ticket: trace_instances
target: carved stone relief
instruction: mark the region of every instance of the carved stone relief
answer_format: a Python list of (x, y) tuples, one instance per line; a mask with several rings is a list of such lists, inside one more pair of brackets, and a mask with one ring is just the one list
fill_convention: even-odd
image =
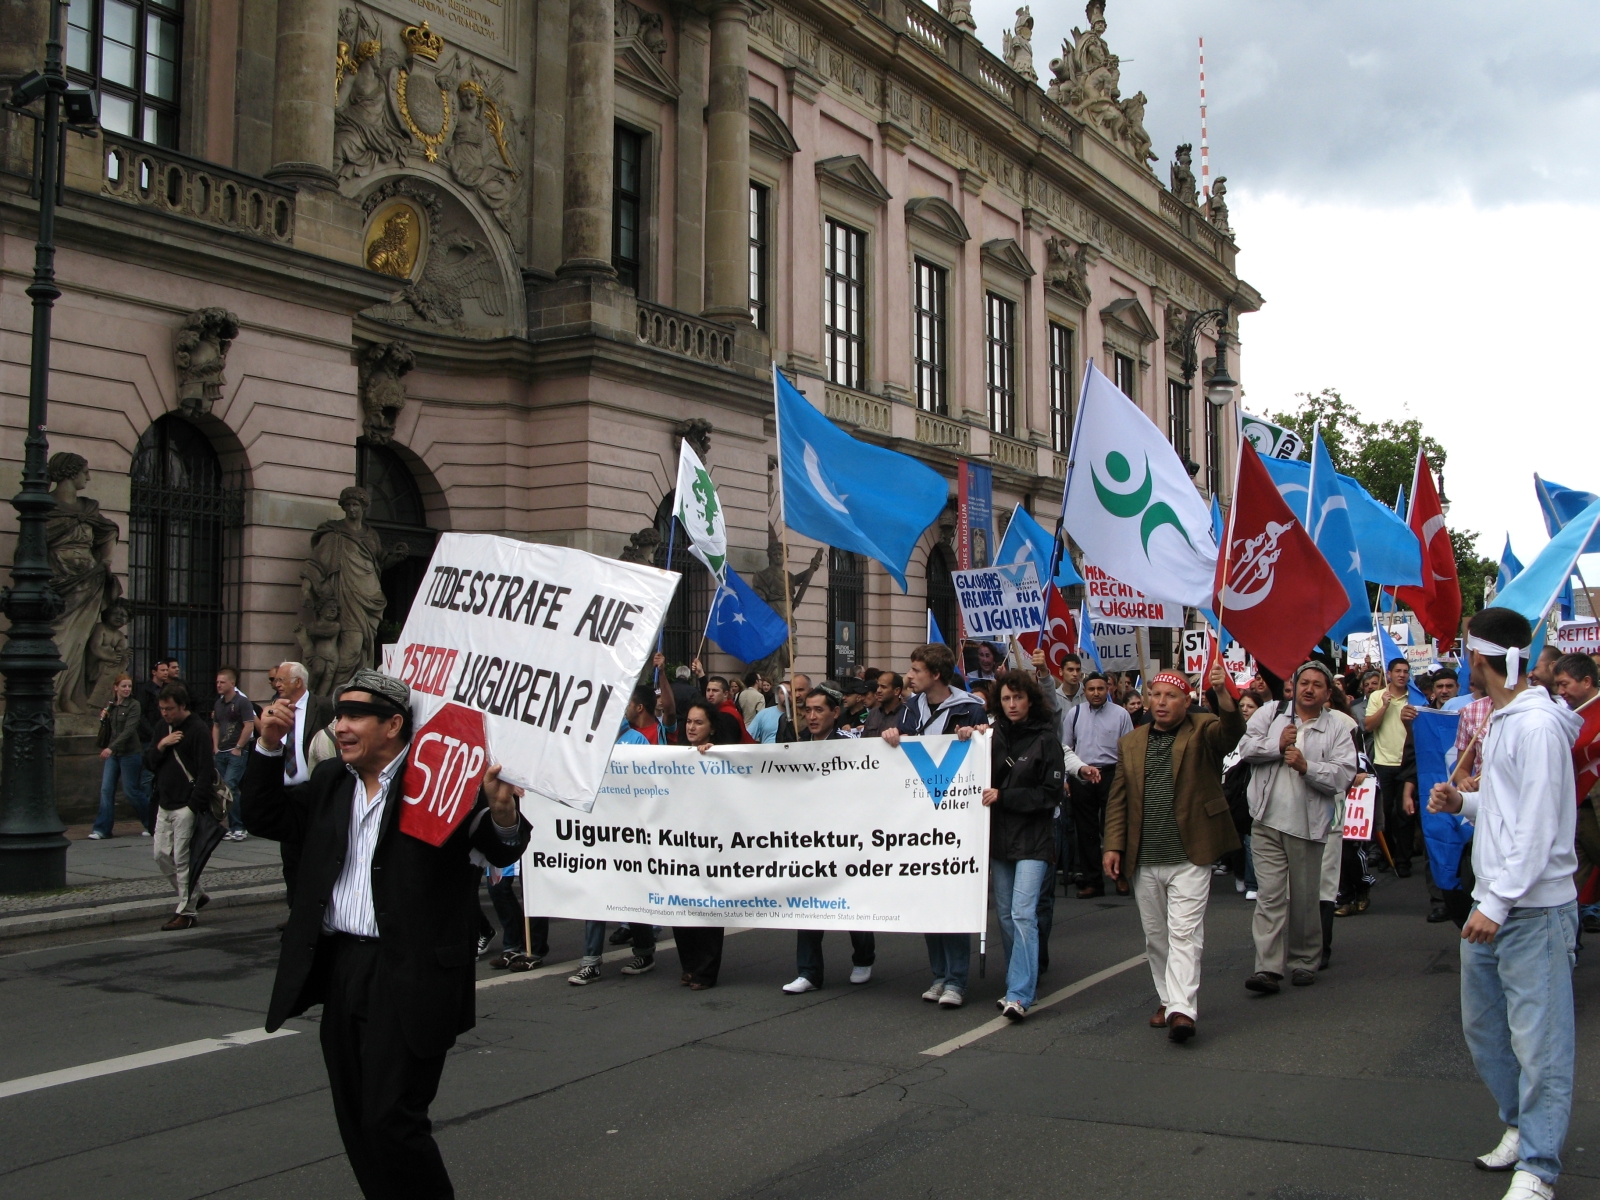
[(704, 418), (691, 418), (674, 426), (674, 436), (683, 438), (703, 461), (709, 456), (711, 445), (711, 435), (714, 429), (712, 422)]
[(1046, 286), (1056, 288), (1081, 305), (1087, 305), (1091, 298), (1087, 275), (1090, 251), (1086, 245), (1081, 244), (1074, 250), (1067, 238), (1052, 236), (1045, 240), (1046, 255), (1045, 280)]
[[(401, 278), (401, 288), (389, 301), (366, 310), (368, 316), (385, 322), (461, 334), (493, 336), (505, 333), (509, 308), (505, 273), (497, 255), (468, 210), (458, 201), (417, 178), (399, 177), (382, 182), (363, 203), (369, 218), (384, 218), (401, 201), (426, 218), (429, 234), (419, 269), (414, 268)], [(381, 243), (376, 224), (369, 231), (368, 258)]]
[(364, 435), (370, 443), (387, 445), (393, 437), (398, 416), (405, 403), (406, 395), (403, 377), (415, 366), (415, 357), (410, 347), (403, 341), (370, 344), (361, 351), (358, 361), (359, 383)]
[(238, 318), (224, 308), (208, 307), (194, 311), (174, 333), (174, 362), (177, 369), (177, 396), (181, 410), (191, 416), (208, 414), (221, 395), (225, 381), (223, 372), (229, 347), (239, 331)]
[(1173, 196), (1183, 203), (1192, 206), (1198, 203), (1198, 195), (1196, 182), (1192, 167), (1192, 144), (1185, 143), (1177, 146), (1175, 152), (1175, 159), (1170, 168), (1170, 189)]
[(1143, 123), (1147, 100), (1142, 92), (1124, 100), (1120, 94), (1120, 57), (1111, 53), (1105, 39), (1104, 0), (1091, 0), (1085, 9), (1089, 30), (1072, 29), (1072, 44), (1063, 41), (1061, 57), (1050, 61), (1052, 80), (1047, 90), (1049, 97), (1110, 139), (1143, 166), (1152, 160), (1150, 140)]
[(620, 556), (620, 561), (650, 564), (654, 562), (656, 550), (661, 541), (661, 534), (653, 524), (643, 528), (631, 535), (628, 546), (624, 548)]

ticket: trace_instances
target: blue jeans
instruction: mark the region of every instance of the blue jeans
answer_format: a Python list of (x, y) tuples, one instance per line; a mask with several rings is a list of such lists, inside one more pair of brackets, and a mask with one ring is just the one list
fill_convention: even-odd
[(219, 777), (227, 784), (232, 796), (229, 806), (228, 813), (230, 832), (244, 832), (244, 825), (240, 817), (240, 785), (248, 760), (244, 751), (236, 755), (227, 750), (215, 754), (215, 768)]
[(1030, 1008), (1035, 998), (1038, 976), (1038, 938), (1037, 915), (1040, 891), (1053, 871), (1053, 865), (1043, 860), (1009, 860), (991, 859), (991, 880), (1002, 933), (1003, 946), (1007, 957), (1006, 999)]
[(102, 780), (98, 814), (92, 829), (108, 838), (113, 833), (116, 785), (120, 777), (124, 792), (142, 822), (148, 826), (149, 795), (142, 785), (142, 754), (134, 754), (109, 757), (103, 760)]
[(1520, 1130), (1520, 1168), (1553, 1185), (1561, 1171), (1560, 1153), (1568, 1130), (1573, 1088), (1575, 1045), (1574, 1005), (1572, 979), (1578, 923), (1577, 904), (1513, 909), (1491, 944), (1460, 943), (1462, 1029), (1476, 1068), (1497, 1102), (1502, 1123)]
[[(602, 961), (605, 950), (606, 923), (602, 921), (586, 921), (584, 954), (581, 965), (599, 965)], [(632, 936), (632, 948), (636, 956), (649, 957), (655, 953), (655, 941), (653, 927), (647, 923), (629, 923)]]
[(942, 983), (946, 989), (963, 993), (967, 990), (971, 953), (971, 935), (966, 933), (948, 934), (924, 934), (934, 983)]

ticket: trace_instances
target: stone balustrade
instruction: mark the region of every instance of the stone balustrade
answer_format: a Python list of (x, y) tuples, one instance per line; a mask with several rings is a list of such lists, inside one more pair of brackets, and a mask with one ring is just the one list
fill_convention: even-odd
[(103, 131), (104, 148), (100, 194), (116, 200), (213, 225), (283, 246), (294, 243), (296, 189)]
[(720, 367), (731, 367), (734, 361), (734, 331), (724, 325), (641, 300), (637, 302), (637, 334), (640, 342), (670, 353)]
[(992, 433), (990, 457), (995, 465), (1012, 469), (1030, 476), (1036, 475), (1038, 466), (1038, 448), (1026, 442)]
[(857, 391), (830, 385), (825, 388), (825, 413), (829, 418), (855, 425), (861, 428), (885, 435), (891, 433), (891, 409), (890, 402), (881, 398)]
[(919, 411), (916, 415), (916, 440), (921, 443), (962, 454), (970, 454), (970, 429), (965, 424), (926, 412)]

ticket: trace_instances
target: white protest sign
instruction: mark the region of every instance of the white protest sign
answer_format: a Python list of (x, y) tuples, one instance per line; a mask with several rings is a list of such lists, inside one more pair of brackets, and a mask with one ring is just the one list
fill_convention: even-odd
[(1433, 666), (1436, 661), (1432, 643), (1416, 646), (1408, 646), (1402, 647), (1402, 654), (1407, 660), (1414, 672)]
[(986, 731), (964, 742), (949, 736), (904, 739), (897, 749), (876, 738), (713, 748), (703, 755), (690, 748), (617, 745), (594, 807), (586, 816), (536, 797), (525, 797), (521, 809), (534, 828), (523, 862), (527, 910), (551, 916), (680, 926), (721, 925), (900, 932), (980, 931), (985, 923), (990, 818), (980, 799), (989, 782), (990, 746)]
[(1185, 674), (1199, 675), (1204, 673), (1209, 655), (1210, 631), (1205, 629), (1185, 630), (1183, 637), (1183, 670)]
[(1185, 622), (1183, 605), (1152, 598), (1117, 580), (1093, 564), (1084, 563), (1083, 572), (1091, 617), (1120, 624), (1181, 628)]
[(974, 639), (1005, 638), (1027, 632), (1043, 630), (1045, 606), (1036, 568), (1031, 561), (977, 570), (957, 571), (952, 574), (966, 634)]
[(1350, 788), (1345, 799), (1343, 827), (1343, 839), (1367, 841), (1372, 839), (1377, 787), (1376, 778), (1370, 776), (1365, 781)]
[(1236, 685), (1245, 686), (1253, 680), (1257, 673), (1254, 660), (1240, 644), (1234, 642), (1223, 652), (1222, 659), (1225, 669)]
[(1600, 654), (1600, 625), (1593, 619), (1560, 622), (1557, 630), (1556, 647), (1564, 654), (1575, 653), (1593, 655)]
[(653, 647), (655, 634), (681, 576), (652, 567), (602, 558), (582, 551), (482, 534), (443, 533), (398, 643), (396, 675), (411, 685), (416, 731), (406, 799), (413, 804), (451, 803), (411, 788), (441, 788), (480, 758), (471, 744), (482, 736), (483, 765), (501, 762), (505, 780), (546, 797), (586, 809), (593, 804), (631, 689)]
[(1137, 671), (1139, 667), (1138, 627), (1091, 620), (1091, 630), (1102, 667), (1104, 671)]
[(1346, 648), (1350, 662), (1358, 664), (1365, 662), (1377, 664), (1382, 660), (1377, 633), (1351, 633), (1347, 639)]

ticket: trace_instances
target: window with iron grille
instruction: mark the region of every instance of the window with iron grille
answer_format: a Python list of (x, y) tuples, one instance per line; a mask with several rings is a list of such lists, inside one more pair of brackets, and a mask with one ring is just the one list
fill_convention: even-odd
[(96, 92), (101, 125), (109, 131), (168, 148), (177, 148), (179, 117), (179, 54), (181, 23), (180, 0), (70, 0), (67, 25), (66, 62), (69, 80)]
[(948, 415), (946, 380), (946, 293), (948, 274), (946, 269), (917, 258), (914, 262), (913, 337), (915, 392), (919, 409), (940, 415)]
[(1069, 450), (1072, 430), (1073, 366), (1073, 331), (1068, 327), (1052, 322), (1049, 327), (1049, 384), (1051, 445), (1054, 451), (1064, 453)]
[(1115, 352), (1113, 356), (1115, 385), (1129, 397), (1137, 402), (1137, 379), (1134, 359), (1130, 356)]
[(824, 332), (828, 378), (830, 382), (851, 388), (862, 389), (865, 381), (864, 345), (865, 251), (866, 234), (828, 217), (825, 223), (825, 253)]
[(1220, 419), (1221, 410), (1209, 403), (1203, 404), (1204, 418), (1204, 433), (1206, 448), (1206, 484), (1208, 492), (1213, 496), (1220, 495), (1223, 465), (1222, 461), (1223, 455), (1221, 440)]
[(991, 431), (1007, 436), (1015, 435), (1015, 301), (992, 293), (986, 293), (986, 374), (989, 422)]
[(953, 580), (953, 556), (949, 548), (942, 544), (933, 545), (928, 556), (926, 572), (927, 604), (946, 643), (953, 646), (958, 635), (958, 599)]
[(714, 581), (705, 566), (688, 551), (688, 538), (674, 514), (675, 493), (667, 492), (658, 508), (655, 524), (661, 538), (654, 556), (654, 565), (682, 574), (682, 582), (675, 591), (664, 620), (662, 649), (670, 665), (688, 665), (695, 656), (707, 623)]
[(1191, 425), (1190, 390), (1181, 381), (1168, 379), (1169, 407), (1169, 440), (1181, 459), (1189, 462), (1191, 454)]
[(749, 292), (751, 317), (757, 328), (765, 331), (768, 327), (769, 285), (769, 211), (770, 190), (765, 187), (751, 182), (750, 186), (749, 237)]
[(371, 444), (363, 438), (358, 444), (356, 483), (367, 490), (371, 504), (365, 520), (378, 534), (386, 553), (404, 544), (407, 555), (384, 570), (380, 581), (386, 604), (374, 641), (376, 647), (397, 641), (426, 572), (438, 534), (429, 527), (420, 486), (411, 467), (393, 448)]
[(642, 223), (644, 215), (644, 136), (618, 125), (614, 135), (613, 212), (613, 263), (621, 283), (637, 289), (640, 282), (642, 254)]
[(140, 439), (132, 461), (129, 530), (129, 599), (132, 617), (129, 633), (135, 679), (147, 679), (153, 661), (176, 656), (184, 679), (208, 684), (219, 666), (237, 660), (243, 492), (240, 481), (227, 475), (207, 437), (181, 417), (167, 414), (155, 422)]
[(828, 676), (835, 679), (856, 675), (864, 662), (866, 626), (865, 568), (863, 558), (851, 552), (830, 548), (829, 557), (828, 619)]

